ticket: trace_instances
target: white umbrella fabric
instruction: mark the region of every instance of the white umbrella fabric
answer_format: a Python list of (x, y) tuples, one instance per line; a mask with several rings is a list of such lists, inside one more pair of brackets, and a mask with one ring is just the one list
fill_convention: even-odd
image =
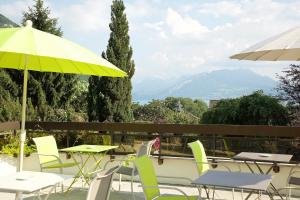
[(300, 61), (300, 27), (297, 27), (272, 37), (257, 44), (247, 49), (240, 53), (234, 55), (230, 57), (231, 59), (246, 60), (250, 60), (257, 61), (255, 60), (268, 61)]

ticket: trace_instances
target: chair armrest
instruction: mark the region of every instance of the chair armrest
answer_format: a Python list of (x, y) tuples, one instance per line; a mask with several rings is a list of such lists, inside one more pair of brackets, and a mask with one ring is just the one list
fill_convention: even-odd
[[(179, 179), (184, 180), (190, 183), (192, 182), (192, 179), (185, 177), (180, 177), (166, 176), (157, 176), (157, 178), (161, 178), (172, 179), (177, 179), (181, 180)], [(201, 189), (200, 191), (199, 187), (196, 187), (198, 191), (200, 197), (201, 193)]]
[[(179, 192), (188, 200), (189, 200), (189, 196), (183, 191), (175, 187), (158, 186), (157, 186), (142, 186), (142, 187), (147, 189), (148, 188), (154, 188), (163, 189), (167, 189), (174, 190)], [(157, 196), (152, 199), (153, 200), (154, 200), (160, 197), (165, 195), (166, 194), (161, 194)]]
[[(232, 161), (232, 164), (236, 165), (238, 169), (238, 173), (239, 172), (243, 171), (241, 170), (241, 166), (237, 161), (232, 159), (228, 159), (228, 161)], [(228, 164), (226, 163), (219, 163), (217, 159), (212, 159), (212, 162), (214, 162), (221, 165), (222, 166), (224, 167)], [(228, 166), (225, 168), (230, 168)], [(231, 169), (230, 171), (232, 171)]]
[(125, 162), (129, 162), (133, 163), (133, 160), (127, 159), (112, 159), (108, 160), (104, 165), (103, 168), (106, 169), (107, 165), (110, 163), (115, 162), (115, 161), (124, 163)]
[(180, 177), (166, 176), (157, 176), (157, 178), (161, 178), (172, 179), (178, 179), (185, 180), (189, 182), (192, 182), (192, 179), (184, 177)]
[(37, 153), (38, 156), (43, 156), (54, 157), (61, 163), (62, 163), (61, 159), (57, 156), (56, 155), (46, 154), (41, 154)]
[[(300, 168), (299, 167), (300, 167), (300, 163), (297, 164), (291, 168), (290, 173), (289, 171), (289, 176), (290, 176), (295, 173), (300, 172)], [(294, 170), (297, 168), (299, 168), (298, 170)]]

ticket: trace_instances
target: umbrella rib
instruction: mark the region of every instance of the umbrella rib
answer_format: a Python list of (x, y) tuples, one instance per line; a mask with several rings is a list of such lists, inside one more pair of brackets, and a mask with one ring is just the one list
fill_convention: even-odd
[(73, 61), (70, 60), (71, 64), (79, 71), (82, 76), (83, 73), (82, 72)]
[(92, 68), (94, 67), (90, 67), (90, 65), (86, 63), (84, 64), (92, 71), (99, 76), (99, 73)]
[(283, 52), (285, 53), (282, 53), (274, 59), (274, 61), (278, 61), (279, 58), (287, 52)]
[[(98, 66), (102, 68), (100, 69), (106, 73), (108, 74), (105, 76), (113, 76), (111, 77), (115, 76), (113, 74), (115, 73), (108, 71), (110, 70), (106, 70), (106, 68), (109, 68), (113, 70), (120, 70), (120, 69), (116, 67), (116, 69), (108, 67), (107, 67), (104, 65), (98, 65)], [(92, 71), (99, 76), (104, 76), (98, 73), (96, 73), (98, 72), (94, 70), (92, 66), (85, 62), (81, 62), (83, 63)], [(71, 42), (73, 41), (67, 41), (73, 46), (78, 47), (78, 44)], [(81, 48), (85, 50), (87, 50), (86, 48), (79, 46)], [(108, 62), (110, 61), (105, 60)], [(97, 64), (95, 64), (96, 65), (97, 67)], [(81, 73), (84, 74), (86, 73)], [(88, 75), (87, 73), (86, 75)]]
[[(24, 56), (24, 62), (25, 60), (24, 64), (26, 62), (25, 59), (26, 59), (25, 56), (27, 55), (23, 54), (20, 54), (19, 61), (18, 70), (22, 69), (20, 67), (22, 63), (22, 56)], [(25, 66), (24, 65), (24, 67), (25, 67)]]
[(259, 59), (269, 53), (270, 53), (270, 50), (267, 50), (267, 51), (255, 59), (255, 61), (259, 60)]
[(108, 75), (109, 76), (113, 77), (112, 76), (112, 72), (111, 74), (110, 71), (106, 69), (108, 67), (102, 66), (102, 70), (106, 72)]
[(53, 58), (57, 65), (61, 70), (62, 73), (64, 73), (63, 69), (59, 63), (57, 59)]
[(6, 46), (4, 45), (9, 42), (13, 37), (14, 35), (18, 33), (18, 31), (16, 31), (5, 41), (4, 41), (0, 47)]
[(40, 57), (38, 57), (39, 66), (40, 70), (41, 73), (42, 71), (42, 67)]

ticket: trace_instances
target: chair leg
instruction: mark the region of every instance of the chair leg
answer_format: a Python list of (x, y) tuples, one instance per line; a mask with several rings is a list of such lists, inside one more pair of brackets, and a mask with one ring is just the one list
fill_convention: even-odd
[(241, 199), (243, 200), (244, 199), (243, 196), (244, 196), (243, 193), (243, 189), (241, 189)]
[(209, 191), (207, 187), (205, 186), (204, 185), (204, 189), (206, 193), (207, 199), (210, 199), (209, 195)]
[(64, 190), (64, 186), (62, 181), (61, 186), (61, 191), (63, 194)]
[(121, 191), (121, 186), (122, 176), (123, 175), (119, 174), (119, 191)]
[(135, 177), (131, 176), (131, 187), (132, 199), (135, 200), (135, 197), (133, 189), (133, 178)]

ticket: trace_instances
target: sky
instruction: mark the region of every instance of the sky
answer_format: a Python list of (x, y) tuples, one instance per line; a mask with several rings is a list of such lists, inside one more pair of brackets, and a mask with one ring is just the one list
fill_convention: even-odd
[[(130, 31), (130, 42), (133, 49), (133, 57), (136, 64), (136, 71), (134, 77), (135, 83), (148, 79), (157, 78), (167, 80), (199, 73), (222, 69), (248, 69), (260, 74), (276, 79), (276, 74), (288, 67), (291, 62), (262, 62), (229, 60), (229, 56), (239, 52), (256, 43), (287, 30), (300, 25), (300, 0), (219, 0), (124, 0)], [(64, 37), (84, 46), (100, 55), (106, 47), (110, 31), (108, 26), (110, 21), (110, 10), (111, 0), (45, 0), (45, 4), (50, 8), (52, 17), (56, 17), (64, 33)], [(0, 0), (0, 12), (17, 23), (21, 22), (23, 11), (28, 10), (28, 6), (33, 5), (33, 0)]]

